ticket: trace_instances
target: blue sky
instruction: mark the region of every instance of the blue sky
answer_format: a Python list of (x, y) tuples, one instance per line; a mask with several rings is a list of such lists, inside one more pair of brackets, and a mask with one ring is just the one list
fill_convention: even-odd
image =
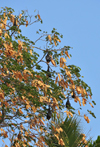
[(23, 28), (23, 34), (30, 38), (30, 39), (34, 41), (37, 37), (35, 33), (39, 28), (46, 31), (51, 32), (52, 28), (56, 28), (59, 33), (63, 34), (63, 38), (61, 41), (60, 47), (63, 47), (64, 45), (73, 47), (73, 48), (70, 52), (72, 55), (72, 59), (68, 60), (68, 64), (74, 64), (78, 66), (82, 69), (81, 71), (81, 75), (84, 76), (84, 81), (91, 87), (93, 95), (93, 99), (96, 103), (97, 104), (93, 110), (91, 109), (95, 114), (97, 118), (95, 119), (91, 117), (90, 116), (91, 121), (88, 125), (83, 119), (82, 122), (83, 127), (86, 131), (87, 132), (91, 129), (90, 133), (88, 134), (93, 137), (94, 141), (100, 133), (100, 124), (99, 126), (100, 120), (100, 115), (99, 110), (100, 106), (100, 88), (99, 84), (100, 80), (100, 31), (100, 1), (98, 0), (83, 0), (61, 0), (49, 0), (51, 1), (43, 0), (16, 0), (18, 1), (10, 0), (5, 0), (0, 2), (0, 7), (6, 7), (4, 6), (10, 7), (14, 9), (16, 15), (20, 13), (22, 9), (23, 10), (28, 10), (28, 11), (30, 15), (34, 15), (34, 10), (37, 10), (43, 20), (43, 24), (38, 23), (34, 24), (28, 28)]

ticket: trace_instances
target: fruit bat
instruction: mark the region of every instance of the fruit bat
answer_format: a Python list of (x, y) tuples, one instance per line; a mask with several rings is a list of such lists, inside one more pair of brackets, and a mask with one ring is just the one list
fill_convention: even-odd
[(72, 98), (75, 98), (76, 97), (74, 89), (72, 92), (73, 92)]
[(14, 18), (13, 26), (17, 26), (16, 22), (16, 18)]
[(50, 58), (49, 52), (46, 57), (46, 61), (49, 62), (51, 61), (51, 56)]
[(71, 107), (71, 105), (69, 101), (69, 98), (67, 98), (66, 107), (67, 108)]
[(50, 108), (50, 104), (49, 106), (47, 116), (48, 121), (51, 117), (52, 115)]
[(47, 76), (50, 77), (51, 77), (51, 74), (49, 70), (49, 64), (48, 66), (47, 73), (48, 71)]

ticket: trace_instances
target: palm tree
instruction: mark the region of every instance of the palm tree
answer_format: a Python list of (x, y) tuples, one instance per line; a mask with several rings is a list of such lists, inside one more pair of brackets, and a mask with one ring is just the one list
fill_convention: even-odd
[(100, 137), (99, 135), (95, 141), (91, 141), (89, 144), (89, 147), (100, 147)]
[[(57, 123), (56, 121), (56, 126), (59, 125), (63, 130), (63, 132), (60, 132), (59, 138), (62, 138), (65, 144), (64, 146), (67, 147), (78, 147), (82, 146), (82, 147), (86, 146), (87, 141), (85, 140), (85, 136), (86, 135), (82, 134), (82, 130), (80, 126), (80, 121), (78, 121), (78, 120), (75, 116), (74, 118), (70, 117), (70, 118), (67, 117), (62, 125), (61, 121), (62, 123), (62, 117), (60, 117), (58, 121)], [(46, 143), (47, 143), (49, 147), (61, 147), (63, 146), (59, 145), (57, 138), (54, 136), (55, 132), (53, 129), (53, 125), (51, 124), (50, 123), (51, 130), (52, 130), (50, 135), (47, 137), (46, 138)]]

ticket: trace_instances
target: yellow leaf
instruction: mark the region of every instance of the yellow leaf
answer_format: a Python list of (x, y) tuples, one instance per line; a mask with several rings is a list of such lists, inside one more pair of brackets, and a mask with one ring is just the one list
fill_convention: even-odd
[(6, 26), (7, 18), (7, 17), (5, 17), (4, 21), (3, 21)]
[(45, 121), (45, 119), (46, 118), (42, 117), (43, 121)]
[(21, 13), (19, 16), (19, 19), (21, 19), (22, 15)]
[(10, 47), (13, 47), (13, 45), (10, 41)]
[(28, 132), (26, 131), (25, 130), (25, 135), (28, 136)]
[(18, 43), (22, 48), (23, 46), (23, 42), (19, 40), (18, 39)]
[(30, 50), (30, 54), (32, 55), (32, 50)]
[(51, 43), (51, 35), (48, 35), (48, 38)]
[(9, 39), (9, 36), (6, 32), (4, 35), (5, 39), (7, 36)]

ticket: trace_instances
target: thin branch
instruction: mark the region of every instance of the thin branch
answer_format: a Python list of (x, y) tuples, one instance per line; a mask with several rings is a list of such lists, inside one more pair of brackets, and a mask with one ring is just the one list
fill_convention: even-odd
[(45, 53), (41, 59), (35, 64), (32, 68), (35, 66), (36, 66), (36, 64), (37, 64), (42, 61), (42, 60), (44, 57), (46, 53)]
[(35, 46), (33, 47), (36, 48), (40, 50), (45, 51), (45, 50)]

